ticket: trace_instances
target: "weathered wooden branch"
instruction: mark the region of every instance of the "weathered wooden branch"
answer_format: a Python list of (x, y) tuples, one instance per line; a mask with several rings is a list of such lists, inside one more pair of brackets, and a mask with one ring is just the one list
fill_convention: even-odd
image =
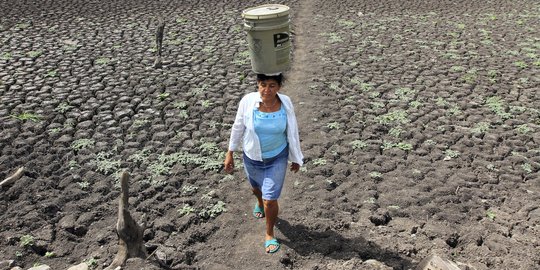
[(120, 183), (121, 181), (121, 192), (118, 211), (118, 220), (116, 224), (116, 228), (119, 239), (119, 250), (110, 266), (106, 268), (110, 270), (115, 269), (120, 266), (124, 265), (127, 259), (139, 257), (140, 258), (147, 259), (147, 254), (146, 249), (143, 243), (143, 233), (146, 225), (140, 226), (133, 219), (128, 209), (129, 203), (128, 204), (129, 190), (129, 175), (125, 170), (121, 176)]
[(162, 48), (164, 33), (165, 23), (162, 17), (160, 15), (157, 20), (157, 24), (156, 35), (155, 34), (156, 40), (155, 39), (156, 47), (156, 59), (154, 63), (154, 68), (161, 68), (162, 66), (162, 62), (161, 58), (162, 52)]
[(0, 188), (4, 187), (5, 186), (9, 185), (13, 183), (17, 180), (23, 175), (24, 171), (24, 167), (21, 167), (13, 174), (7, 178), (0, 182)]

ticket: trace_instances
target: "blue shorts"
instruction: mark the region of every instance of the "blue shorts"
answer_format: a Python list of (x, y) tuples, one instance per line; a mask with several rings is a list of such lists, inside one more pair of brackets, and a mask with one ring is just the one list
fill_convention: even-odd
[(276, 156), (268, 159), (263, 159), (263, 161), (255, 161), (248, 158), (244, 152), (243, 159), (245, 172), (252, 187), (260, 189), (262, 193), (262, 198), (265, 200), (278, 200), (282, 190), (287, 168), (288, 156), (289, 152), (287, 147)]

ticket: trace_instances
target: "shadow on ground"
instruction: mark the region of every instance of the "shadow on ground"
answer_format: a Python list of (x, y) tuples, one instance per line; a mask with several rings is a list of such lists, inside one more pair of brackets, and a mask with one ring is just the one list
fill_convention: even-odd
[(276, 225), (286, 238), (279, 240), (284, 244), (303, 256), (313, 255), (317, 253), (337, 260), (349, 260), (356, 257), (364, 260), (374, 259), (383, 263), (395, 269), (409, 269), (415, 266), (410, 259), (402, 256), (395, 252), (386, 250), (369, 241), (362, 237), (346, 238), (337, 232), (332, 230), (322, 231), (324, 232), (310, 230), (309, 228), (301, 224), (293, 225), (286, 220), (280, 219)]

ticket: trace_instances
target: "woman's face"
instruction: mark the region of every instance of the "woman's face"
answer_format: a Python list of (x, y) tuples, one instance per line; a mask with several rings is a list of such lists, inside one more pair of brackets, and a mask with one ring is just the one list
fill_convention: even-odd
[(267, 79), (269, 80), (259, 81), (257, 82), (258, 88), (258, 90), (262, 98), (270, 97), (274, 97), (280, 89), (280, 87), (277, 81), (273, 79)]

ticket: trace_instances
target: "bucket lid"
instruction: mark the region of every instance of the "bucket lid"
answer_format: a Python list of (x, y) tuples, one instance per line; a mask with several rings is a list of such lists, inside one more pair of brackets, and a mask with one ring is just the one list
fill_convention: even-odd
[(264, 19), (276, 18), (278, 17), (287, 16), (289, 13), (289, 7), (284, 5), (278, 4), (268, 4), (246, 9), (242, 13), (242, 17), (246, 19), (257, 19), (255, 20)]

